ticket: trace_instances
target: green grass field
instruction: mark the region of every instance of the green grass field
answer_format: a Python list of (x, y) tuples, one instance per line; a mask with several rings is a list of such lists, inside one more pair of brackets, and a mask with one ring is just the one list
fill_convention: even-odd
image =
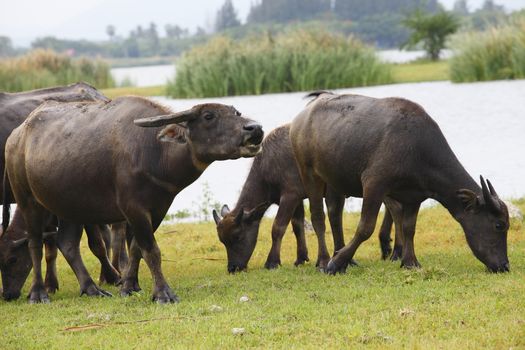
[[(525, 348), (525, 251), (524, 222), (513, 221), (509, 233), (509, 256), (512, 272), (505, 274), (489, 274), (468, 248), (460, 227), (441, 206), (423, 210), (420, 214), (416, 239), (416, 252), (424, 268), (410, 271), (399, 268), (399, 262), (380, 261), (377, 234), (358, 250), (356, 257), (361, 266), (349, 269), (346, 275), (328, 276), (317, 272), (314, 265), (316, 254), (316, 240), (313, 233), (307, 233), (311, 263), (295, 269), (295, 243), (292, 232), (287, 232), (282, 249), (283, 266), (279, 270), (267, 271), (263, 267), (270, 244), (270, 218), (263, 221), (258, 244), (247, 273), (232, 275), (226, 273), (225, 251), (217, 238), (214, 225), (210, 223), (162, 226), (157, 235), (164, 259), (163, 269), (173, 288), (182, 300), (179, 304), (163, 306), (150, 302), (151, 280), (147, 267), (142, 264), (140, 279), (143, 292), (131, 297), (95, 298), (79, 297), (78, 284), (62, 257), (59, 261), (60, 290), (49, 305), (28, 305), (26, 299), (8, 303), (0, 300), (0, 343), (2, 349), (73, 349), (254, 348), (312, 349), (325, 348), (415, 348), (476, 349), (483, 348), (514, 349)], [(98, 265), (83, 242), (84, 259), (93, 275), (98, 277)], [(345, 214), (345, 232), (347, 240), (355, 229), (358, 214)], [(232, 335), (232, 328), (245, 328), (244, 335)], [(246, 294), (251, 300), (242, 304), (238, 299)], [(105, 287), (117, 296), (117, 287)], [(518, 205), (525, 211), (525, 203), (523, 199)], [(29, 282), (22, 293), (27, 294)]]
[[(448, 80), (448, 63), (445, 61), (439, 61), (437, 62), (417, 62), (402, 64), (397, 64), (392, 66), (392, 75), (394, 83), (405, 83), (429, 81)], [(166, 86), (162, 85), (157, 86), (147, 87), (126, 87), (103, 89), (102, 91), (108, 98), (114, 98), (127, 95), (150, 96), (162, 96), (166, 95)]]

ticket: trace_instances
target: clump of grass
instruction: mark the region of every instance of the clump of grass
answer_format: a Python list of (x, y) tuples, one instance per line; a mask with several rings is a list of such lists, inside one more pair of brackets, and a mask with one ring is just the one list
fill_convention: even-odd
[(510, 79), (518, 79), (525, 78), (525, 18), (521, 18), (505, 25), (491, 28), (483, 32), (473, 32), (462, 34), (454, 39), (452, 45), (455, 52), (453, 57), (450, 61), (450, 77), (453, 82), (465, 82)]
[(35, 50), (23, 56), (4, 60), (0, 60), (0, 91), (15, 92), (47, 87), (67, 84), (79, 81), (85, 81), (99, 88), (106, 88), (116, 86), (110, 72), (109, 66), (101, 60), (93, 60), (85, 58), (73, 59), (65, 55), (59, 54), (51, 50)]
[(168, 85), (168, 95), (175, 97), (204, 97), (301, 91), (319, 89), (330, 89), (388, 83), (392, 81), (390, 66), (379, 61), (373, 50), (354, 38), (320, 31), (296, 30), (273, 37), (269, 34), (236, 41), (227, 37), (217, 37), (202, 46), (196, 47), (185, 54), (178, 62), (175, 80)]

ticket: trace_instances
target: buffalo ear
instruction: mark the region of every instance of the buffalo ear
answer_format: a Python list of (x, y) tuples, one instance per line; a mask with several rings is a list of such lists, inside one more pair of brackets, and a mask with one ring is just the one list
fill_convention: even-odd
[(217, 226), (221, 220), (221, 219), (218, 214), (216, 210), (214, 209), (212, 212), (214, 220), (216, 224)]
[(236, 215), (235, 220), (234, 219), (236, 225), (241, 225), (244, 215), (244, 209), (242, 208), (240, 208), (239, 213)]
[(28, 243), (28, 237), (24, 237), (24, 238), (19, 239), (12, 242), (12, 248), (16, 248), (15, 249), (22, 246), (23, 245)]
[(159, 132), (158, 137), (159, 141), (167, 142), (186, 143), (186, 133), (184, 128), (178, 125), (171, 125), (167, 126)]
[(229, 209), (228, 205), (224, 204), (221, 209), (221, 216), (223, 217), (227, 215), (229, 212), (230, 214), (230, 207)]
[(481, 204), (479, 198), (476, 193), (468, 189), (461, 189), (456, 192), (457, 197), (461, 200), (465, 207), (465, 210), (469, 211), (473, 211), (478, 209), (478, 208)]
[(263, 216), (267, 209), (269, 205), (269, 203), (267, 202), (263, 202), (251, 210), (247, 212), (244, 214), (245, 218), (245, 220), (250, 221), (256, 220), (257, 219)]

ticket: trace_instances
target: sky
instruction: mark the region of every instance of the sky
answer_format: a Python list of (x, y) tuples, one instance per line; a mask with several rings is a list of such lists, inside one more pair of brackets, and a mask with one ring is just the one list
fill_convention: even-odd
[[(127, 36), (129, 32), (139, 24), (146, 28), (150, 22), (156, 22), (160, 33), (164, 35), (164, 24), (175, 24), (193, 31), (199, 26), (208, 29), (212, 28), (215, 15), (224, 0), (108, 0), (91, 0), (87, 1), (67, 0), (0, 0), (0, 34), (11, 38), (15, 46), (29, 46), (32, 40), (38, 37), (47, 36), (55, 36), (61, 38), (74, 39), (107, 40), (106, 27), (110, 24), (116, 26), (117, 34)], [(232, 0), (242, 21), (246, 20), (251, 4), (256, 0)], [(525, 0), (496, 0), (495, 2), (502, 5), (511, 10), (525, 8)], [(485, 0), (467, 0), (471, 10), (478, 8)], [(447, 8), (451, 8), (455, 0), (440, 0)]]

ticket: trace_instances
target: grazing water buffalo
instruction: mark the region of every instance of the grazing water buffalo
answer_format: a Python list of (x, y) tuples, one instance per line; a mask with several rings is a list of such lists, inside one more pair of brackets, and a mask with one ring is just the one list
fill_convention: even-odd
[[(221, 217), (214, 209), (213, 214), (220, 240), (226, 247), (228, 259), (228, 271), (233, 272), (245, 269), (256, 245), (260, 222), (264, 213), (271, 204), (278, 204), (279, 208), (272, 227), (272, 246), (264, 266), (269, 269), (277, 268), (281, 264), (280, 255), (281, 242), (290, 220), (297, 242), (297, 258), (295, 265), (299, 265), (309, 260), (304, 233), (304, 213), (303, 200), (306, 196), (293, 155), (289, 134), (290, 125), (284, 125), (272, 131), (264, 140), (262, 144), (262, 152), (255, 157), (251, 168), (235, 208), (231, 212), (225, 204), (221, 211)], [(344, 248), (344, 240), (342, 224), (342, 214), (345, 198), (328, 188), (325, 198), (334, 241), (334, 251)], [(326, 266), (329, 258), (324, 236), (318, 237), (318, 256), (316, 266)], [(383, 257), (387, 257), (391, 253), (390, 242), (390, 225), (387, 229), (381, 231), (380, 240)]]
[(360, 244), (370, 237), (375, 227), (378, 212), (383, 201), (388, 205), (394, 220), (402, 227), (403, 246), (402, 251), (402, 266), (409, 267), (420, 266), (415, 255), (413, 241), (418, 210), (422, 201), (431, 197), (444, 205), (463, 228), (467, 241), (475, 256), (493, 272), (510, 270), (507, 251), (508, 212), (506, 206), (498, 197), (492, 185), (481, 178), (481, 187), (470, 177), (452, 151), (438, 126), (421, 106), (402, 98), (387, 98), (379, 99), (356, 95), (340, 95), (322, 92), (316, 92), (309, 95), (315, 98), (291, 123), (290, 135), (293, 149), (302, 179), (310, 202), (313, 227), (316, 232), (324, 233), (325, 229), (322, 201), (325, 188), (327, 184), (340, 193), (363, 198), (361, 217), (354, 237), (349, 244), (337, 252), (327, 266), (327, 272), (332, 274), (344, 271)]
[[(281, 264), (280, 255), (281, 242), (290, 220), (297, 240), (297, 255), (296, 266), (309, 261), (304, 232), (304, 209), (302, 201), (306, 196), (294, 159), (289, 138), (289, 124), (273, 130), (264, 140), (262, 146), (262, 152), (256, 156), (235, 208), (231, 212), (226, 205), (221, 210), (222, 220), (214, 209), (213, 214), (220, 240), (225, 246), (227, 251), (229, 272), (244, 270), (255, 248), (260, 222), (265, 212), (272, 203), (278, 204), (279, 208), (272, 227), (272, 246), (265, 264), (266, 268), (271, 269), (276, 268)], [(342, 223), (342, 212), (345, 198), (329, 190), (326, 199), (334, 240), (334, 246), (337, 251), (344, 246)], [(317, 265), (327, 263), (330, 258), (323, 235), (318, 237), (318, 256)]]
[[(27, 229), (21, 213), (18, 209), (14, 215), (9, 226), (0, 237), (0, 270), (2, 275), (3, 289), (3, 296), (5, 300), (17, 299), (20, 295), (21, 289), (28, 276), (32, 266), (28, 244)], [(59, 287), (56, 269), (57, 245), (62, 249), (70, 249), (64, 246), (69, 241), (61, 236), (57, 237), (55, 217), (49, 214), (44, 236), (46, 263), (47, 267), (44, 285), (48, 293), (54, 293)], [(103, 238), (109, 235), (109, 230), (106, 225), (86, 225), (85, 229), (88, 237), (89, 248), (101, 263), (101, 271), (100, 280), (112, 284), (116, 284), (121, 280), (118, 272), (110, 263)], [(107, 295), (107, 293), (93, 286), (94, 282), (81, 286), (81, 294), (94, 295)]]
[(234, 107), (217, 104), (202, 104), (177, 114), (149, 100), (137, 97), (122, 97), (109, 102), (56, 104), (45, 103), (32, 113), (23, 125), (13, 131), (6, 144), (6, 172), (15, 198), (27, 224), (34, 277), (30, 293), (30, 302), (48, 301), (41, 274), (42, 240), (42, 219), (48, 211), (60, 217), (60, 233), (77, 242), (82, 231), (77, 228), (80, 223), (113, 223), (127, 221), (133, 234), (130, 250), (130, 260), (122, 280), (121, 295), (127, 295), (138, 290), (138, 271), (141, 255), (145, 260), (154, 278), (153, 300), (163, 303), (178, 301), (162, 274), (160, 251), (153, 234), (160, 224), (175, 196), (199, 177), (212, 161), (256, 156), (263, 137), (262, 126), (244, 117)]

